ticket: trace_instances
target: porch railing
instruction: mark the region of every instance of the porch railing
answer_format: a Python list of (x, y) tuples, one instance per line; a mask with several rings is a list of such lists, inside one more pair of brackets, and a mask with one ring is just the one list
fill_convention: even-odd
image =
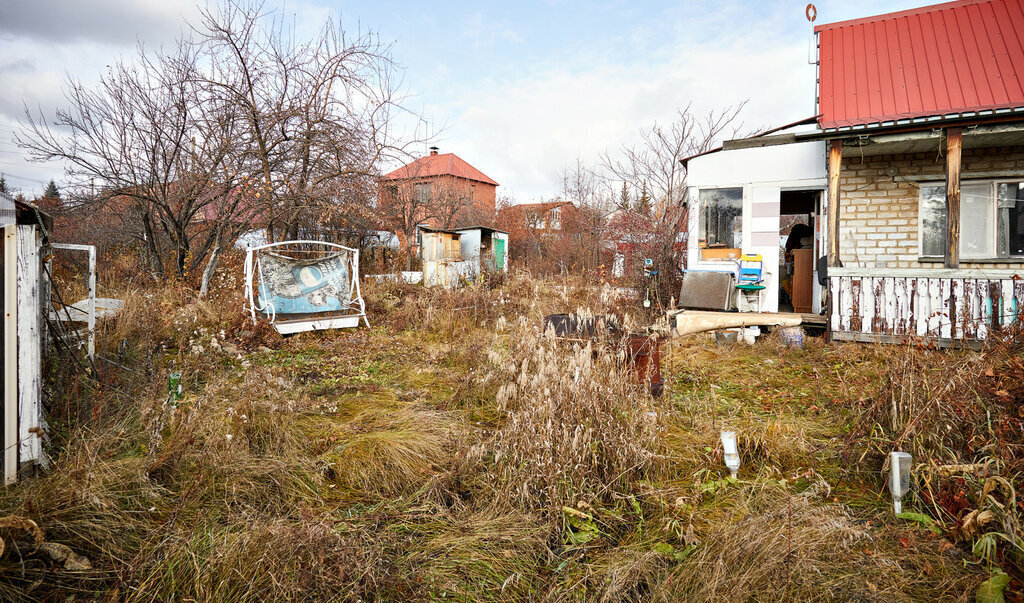
[(842, 340), (877, 341), (895, 341), (917, 337), (947, 341), (964, 340), (982, 340), (1020, 320), (1024, 307), (1024, 266), (1020, 271), (1001, 269), (919, 269), (829, 268), (829, 293), (832, 299), (829, 326), (834, 338)]

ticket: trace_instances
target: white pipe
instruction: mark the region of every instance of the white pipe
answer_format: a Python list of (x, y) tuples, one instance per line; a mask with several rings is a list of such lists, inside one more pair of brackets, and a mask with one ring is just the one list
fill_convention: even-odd
[(89, 280), (88, 329), (89, 333), (88, 346), (88, 353), (90, 360), (94, 360), (95, 356), (95, 336), (96, 314), (96, 250), (95, 246), (89, 246)]

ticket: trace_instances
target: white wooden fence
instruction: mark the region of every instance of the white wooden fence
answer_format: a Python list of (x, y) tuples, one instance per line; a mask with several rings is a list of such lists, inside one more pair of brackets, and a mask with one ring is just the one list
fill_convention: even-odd
[(833, 338), (843, 340), (895, 342), (923, 338), (947, 344), (957, 341), (979, 341), (1019, 320), (1024, 307), (1024, 266), (1020, 271), (1001, 269), (919, 269), (829, 268), (829, 291), (832, 301), (829, 323)]

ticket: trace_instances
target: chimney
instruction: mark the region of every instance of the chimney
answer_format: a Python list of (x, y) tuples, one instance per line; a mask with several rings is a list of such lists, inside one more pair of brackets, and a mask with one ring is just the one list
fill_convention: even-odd
[(431, 156), (435, 156), (439, 154), (438, 153), (439, 147), (435, 146), (430, 146), (432, 147), (429, 147)]

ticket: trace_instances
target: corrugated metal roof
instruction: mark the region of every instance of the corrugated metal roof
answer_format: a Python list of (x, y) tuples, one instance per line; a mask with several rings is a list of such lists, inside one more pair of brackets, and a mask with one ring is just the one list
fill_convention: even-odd
[(398, 180), (448, 175), (475, 181), (496, 186), (500, 186), (497, 182), (487, 176), (453, 153), (424, 156), (385, 175), (384, 178), (390, 180)]
[(874, 124), (920, 123), (923, 117), (973, 117), (977, 115), (995, 114), (1024, 106), (1024, 0), (965, 0), (815, 27), (819, 45), (819, 124), (822, 129), (853, 128)]

